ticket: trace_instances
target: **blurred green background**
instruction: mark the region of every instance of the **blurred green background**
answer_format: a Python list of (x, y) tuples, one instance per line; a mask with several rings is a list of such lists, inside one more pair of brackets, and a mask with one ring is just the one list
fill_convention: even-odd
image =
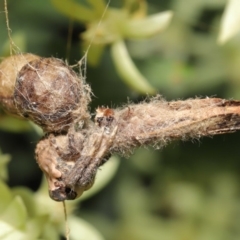
[[(162, 150), (140, 149), (128, 159), (122, 159), (117, 173), (109, 184), (100, 192), (80, 204), (75, 213), (98, 229), (107, 240), (121, 240), (125, 239), (138, 240), (240, 240), (240, 185), (239, 181), (240, 163), (239, 133), (212, 137), (197, 141), (175, 142)], [(137, 41), (127, 41), (128, 50), (138, 68), (156, 90), (168, 100), (200, 96), (215, 96), (223, 98), (240, 99), (240, 39), (238, 35), (222, 47), (217, 44), (219, 25), (226, 1), (222, 0), (209, 1), (205, 0), (147, 0), (149, 14), (169, 10), (173, 11), (174, 15), (170, 25), (165, 31), (151, 38)], [(34, 1), (22, 0), (8, 0), (10, 26), (14, 39), (23, 52), (29, 52), (46, 57), (55, 57), (66, 59), (66, 50), (69, 27), (69, 19), (57, 11), (49, 0)], [(39, 137), (32, 129), (23, 123), (19, 128), (9, 127), (14, 120), (7, 118), (3, 112), (0, 117), (0, 147), (3, 153), (10, 153), (8, 186), (22, 185), (34, 190), (38, 189), (41, 179), (41, 173), (34, 159), (34, 149)], [(91, 106), (92, 112), (98, 105), (120, 106), (129, 100), (136, 103), (146, 97), (132, 90), (122, 82), (116, 71), (108, 48), (106, 48), (98, 66), (93, 67), (89, 65), (87, 69), (87, 82), (91, 85), (94, 95)], [(85, 31), (85, 25), (75, 21), (73, 25), (73, 29), (69, 64), (75, 64), (84, 54), (80, 47), (81, 41), (79, 35)], [(2, 57), (5, 53), (8, 40), (2, 0), (0, 10), (0, 41), (2, 45)], [(110, 6), (121, 8), (123, 1), (112, 0)]]

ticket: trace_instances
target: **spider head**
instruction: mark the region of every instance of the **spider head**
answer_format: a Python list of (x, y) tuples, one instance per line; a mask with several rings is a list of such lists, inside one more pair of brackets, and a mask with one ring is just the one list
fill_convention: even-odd
[(49, 194), (52, 199), (56, 201), (72, 200), (76, 199), (77, 195), (77, 192), (70, 188), (66, 187), (59, 187), (61, 188), (57, 188), (53, 190), (49, 190)]
[(73, 200), (81, 196), (84, 190), (85, 189), (75, 187), (61, 186), (49, 190), (49, 195), (52, 199), (56, 201)]
[(82, 185), (77, 183), (74, 185), (68, 185), (64, 184), (62, 180), (60, 178), (59, 181), (54, 181), (54, 184), (49, 184), (49, 195), (53, 200), (58, 201), (73, 200), (79, 198), (83, 193), (85, 191), (89, 189), (93, 186), (94, 180), (88, 183), (89, 184)]

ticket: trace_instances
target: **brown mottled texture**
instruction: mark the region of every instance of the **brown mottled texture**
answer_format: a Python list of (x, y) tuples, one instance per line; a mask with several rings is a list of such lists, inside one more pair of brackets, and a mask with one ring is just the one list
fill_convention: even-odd
[[(17, 55), (7, 59), (0, 64), (0, 100), (6, 111), (19, 116), (28, 118), (43, 128), (47, 134), (36, 146), (36, 159), (48, 181), (50, 197), (57, 201), (70, 200), (78, 197), (93, 185), (98, 168), (108, 160), (111, 154), (119, 154), (128, 156), (135, 148), (148, 145), (159, 148), (171, 141), (180, 139), (184, 140), (199, 138), (203, 136), (212, 136), (217, 134), (230, 133), (240, 129), (240, 101), (227, 100), (216, 98), (192, 99), (168, 102), (159, 96), (137, 104), (129, 104), (121, 108), (113, 109), (101, 107), (96, 110), (95, 123), (91, 121), (88, 106), (90, 99), (91, 90), (82, 77), (78, 77), (76, 73), (61, 60), (53, 58), (40, 58), (34, 55)], [(6, 72), (8, 68), (11, 73)]]
[(2, 107), (9, 113), (18, 117), (20, 117), (20, 115), (14, 103), (13, 95), (15, 86), (17, 73), (21, 70), (21, 68), (29, 62), (35, 59), (39, 59), (41, 57), (31, 54), (20, 54), (18, 55), (14, 55), (7, 58), (3, 60), (0, 64), (0, 99)]
[(136, 147), (143, 145), (151, 145), (157, 148), (166, 145), (169, 141), (181, 139), (186, 140), (190, 138), (198, 138), (204, 136), (210, 136), (218, 134), (233, 132), (240, 129), (240, 101), (230, 101), (217, 98), (195, 99), (190, 99), (183, 101), (178, 101), (168, 102), (158, 96), (147, 102), (143, 102), (137, 105), (132, 104), (120, 110), (115, 110), (115, 115), (119, 128), (113, 147), (112, 151), (122, 154), (127, 154), (133, 150)]
[(14, 99), (17, 110), (18, 109), (22, 116), (28, 118), (42, 127), (47, 132), (63, 132), (67, 130), (72, 122), (77, 118), (84, 120), (89, 119), (88, 108), (88, 104), (90, 100), (90, 93), (82, 81), (71, 68), (66, 65), (62, 60), (54, 58), (42, 58), (28, 62), (18, 73), (14, 91)]
[[(95, 124), (90, 123), (87, 128), (76, 131), (72, 129), (65, 135), (64, 142), (57, 140), (60, 136), (56, 136), (51, 135), (51, 143), (58, 155), (58, 163), (54, 161), (56, 153), (52, 154), (53, 165), (61, 172), (60, 184), (55, 184), (54, 196), (50, 194), (53, 199), (61, 201), (65, 199), (72, 199), (76, 196), (80, 196), (82, 192), (90, 188), (94, 182), (95, 176), (99, 167), (106, 162), (111, 154), (129, 155), (137, 147), (150, 145), (156, 148), (162, 147), (172, 140), (195, 138), (233, 132), (240, 129), (240, 101), (230, 101), (217, 98), (195, 99), (190, 99), (183, 101), (178, 101), (168, 102), (160, 97), (156, 97), (138, 104), (132, 104), (120, 109), (98, 108), (95, 120)], [(38, 153), (37, 158), (38, 162), (44, 162), (49, 165)], [(52, 174), (49, 170), (48, 177)], [(107, 120), (111, 115), (111, 121)], [(42, 168), (44, 171), (43, 165), (39, 164)], [(72, 162), (69, 165), (68, 161)]]
[[(73, 186), (70, 192), (66, 193), (66, 191), (70, 188), (66, 188), (66, 184), (63, 182), (66, 176), (74, 166), (76, 161), (76, 157), (80, 157), (79, 156), (78, 152), (75, 156), (74, 152), (71, 152), (71, 147), (69, 141), (69, 137), (66, 135), (53, 136), (55, 135), (51, 134), (40, 141), (37, 145), (35, 152), (37, 161), (47, 180), (49, 189), (49, 193), (52, 199), (59, 201), (66, 199), (66, 195), (67, 193), (68, 199), (74, 199), (82, 194), (86, 189), (82, 187), (78, 187), (78, 185)], [(61, 153), (66, 154), (66, 152), (69, 153), (67, 160), (63, 154)]]
[(6, 58), (0, 65), (0, 98), (1, 104), (5, 110), (9, 113), (22, 118), (27, 118), (42, 127), (45, 132), (67, 132), (68, 128), (73, 122), (77, 122), (80, 127), (87, 123), (90, 117), (88, 109), (88, 105), (91, 99), (91, 88), (86, 84), (84, 79), (80, 77), (68, 66), (61, 59), (51, 58), (41, 58), (35, 55), (29, 54), (20, 54)]
[(50, 197), (57, 201), (70, 200), (82, 195), (82, 193), (92, 187), (98, 168), (106, 162), (110, 156), (109, 150), (114, 142), (118, 127), (110, 128), (100, 128), (93, 125), (86, 131), (72, 133), (71, 131), (66, 135), (61, 135), (55, 136), (51, 134), (39, 142), (36, 148), (36, 158), (39, 166), (45, 174), (48, 182)]

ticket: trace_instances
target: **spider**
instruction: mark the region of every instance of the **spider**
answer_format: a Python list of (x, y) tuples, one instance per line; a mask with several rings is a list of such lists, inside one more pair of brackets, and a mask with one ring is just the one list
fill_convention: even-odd
[(111, 156), (110, 151), (118, 129), (118, 125), (113, 116), (113, 111), (108, 108), (98, 108), (95, 120), (95, 125), (91, 126), (93, 131), (89, 133), (76, 132), (75, 130), (71, 129), (67, 135), (61, 135), (55, 136), (51, 134), (39, 142), (36, 148), (36, 157), (40, 167), (46, 175), (49, 187), (49, 194), (51, 198), (57, 201), (72, 200), (81, 196), (84, 191), (92, 187), (98, 168), (104, 164)]

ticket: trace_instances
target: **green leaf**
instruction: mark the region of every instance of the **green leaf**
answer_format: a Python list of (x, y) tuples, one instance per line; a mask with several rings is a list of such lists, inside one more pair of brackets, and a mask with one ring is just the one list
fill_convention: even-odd
[(29, 122), (32, 127), (39, 136), (43, 136), (44, 134), (42, 128), (37, 125), (34, 123), (30, 121), (31, 122)]
[(19, 196), (16, 196), (9, 204), (5, 210), (0, 216), (0, 219), (5, 222), (10, 224), (12, 226), (19, 229), (23, 229), (26, 223), (27, 217), (27, 213), (26, 208), (22, 200)]
[(19, 119), (17, 118), (12, 117), (12, 116), (5, 115), (0, 117), (0, 129), (5, 130), (3, 131), (18, 132), (23, 132), (31, 130), (31, 126), (30, 126), (28, 121)]
[(21, 240), (26, 240), (26, 235), (22, 232), (16, 229), (7, 223), (2, 221), (0, 221), (0, 239), (3, 240), (12, 240), (16, 239)]
[(172, 11), (166, 11), (156, 14), (152, 15), (142, 19), (135, 19), (127, 21), (125, 23), (123, 26), (123, 35), (127, 38), (134, 39), (138, 39), (147, 38), (153, 36), (167, 28), (171, 20), (173, 15)]
[(28, 221), (27, 224), (27, 228), (26, 230), (28, 239), (30, 240), (32, 239), (36, 239), (40, 237), (41, 236), (45, 226), (46, 222), (48, 222), (49, 221), (49, 217), (45, 215), (43, 216), (39, 216), (35, 218)]
[[(100, 45), (94, 44), (89, 48), (89, 51), (87, 53), (87, 62), (92, 66), (97, 66), (101, 60), (102, 55), (105, 49), (105, 45), (103, 44), (98, 44)], [(84, 42), (82, 49), (87, 49), (89, 45), (89, 42)]]
[(72, 216), (71, 216), (68, 221), (69, 223), (69, 228), (71, 229), (70, 234), (70, 239), (75, 240), (83, 239), (94, 240), (104, 240), (103, 236), (91, 225), (87, 222), (82, 219)]
[(0, 179), (5, 180), (5, 182), (8, 178), (8, 173), (7, 164), (9, 163), (10, 159), (11, 158), (9, 154), (2, 154), (0, 149)]
[(99, 17), (101, 17), (104, 13), (104, 11), (106, 7), (106, 2), (103, 0), (96, 0), (98, 1), (94, 0), (89, 0), (87, 1), (91, 4), (98, 16)]
[(59, 233), (57, 228), (55, 228), (57, 227), (53, 225), (53, 223), (48, 221), (45, 225), (44, 228), (44, 230), (42, 234), (42, 238), (45, 240), (59, 240)]
[(96, 16), (95, 15), (95, 11), (94, 13), (93, 9), (89, 9), (71, 0), (60, 0), (62, 1), (56, 0), (51, 0), (52, 4), (56, 7), (57, 10), (69, 17), (73, 19), (77, 20), (81, 22), (88, 22), (94, 20)]
[(11, 193), (9, 189), (5, 183), (1, 181), (0, 182), (0, 197), (1, 195), (0, 202), (0, 215), (2, 214), (5, 209), (6, 209), (9, 204), (9, 203), (12, 199), (13, 198)]
[(20, 196), (23, 201), (25, 206), (27, 206), (27, 210), (29, 218), (30, 217), (34, 217), (36, 213), (36, 209), (34, 196), (32, 191), (25, 187), (16, 187), (12, 189), (12, 192), (14, 196)]
[(226, 42), (240, 32), (240, 1), (238, 0), (229, 0), (226, 7), (223, 15), (221, 24), (220, 29), (218, 40), (219, 43), (222, 44), (226, 43)]
[[(17, 45), (17, 49), (14, 49), (14, 51), (21, 52), (25, 52), (26, 50), (26, 35), (21, 31), (17, 31), (19, 32), (14, 32), (13, 36), (12, 34), (12, 39), (15, 45), (16, 47)], [(5, 57), (9, 56), (10, 52), (10, 48), (9, 39), (7, 39), (7, 41), (3, 44), (1, 57), (5, 56)]]
[(125, 44), (123, 40), (119, 40), (114, 42), (111, 46), (111, 54), (116, 68), (118, 73), (127, 85), (128, 85), (134, 90), (140, 93), (147, 94), (152, 94), (156, 93), (155, 89), (151, 86), (145, 78), (139, 71), (133, 62), (129, 54)]

